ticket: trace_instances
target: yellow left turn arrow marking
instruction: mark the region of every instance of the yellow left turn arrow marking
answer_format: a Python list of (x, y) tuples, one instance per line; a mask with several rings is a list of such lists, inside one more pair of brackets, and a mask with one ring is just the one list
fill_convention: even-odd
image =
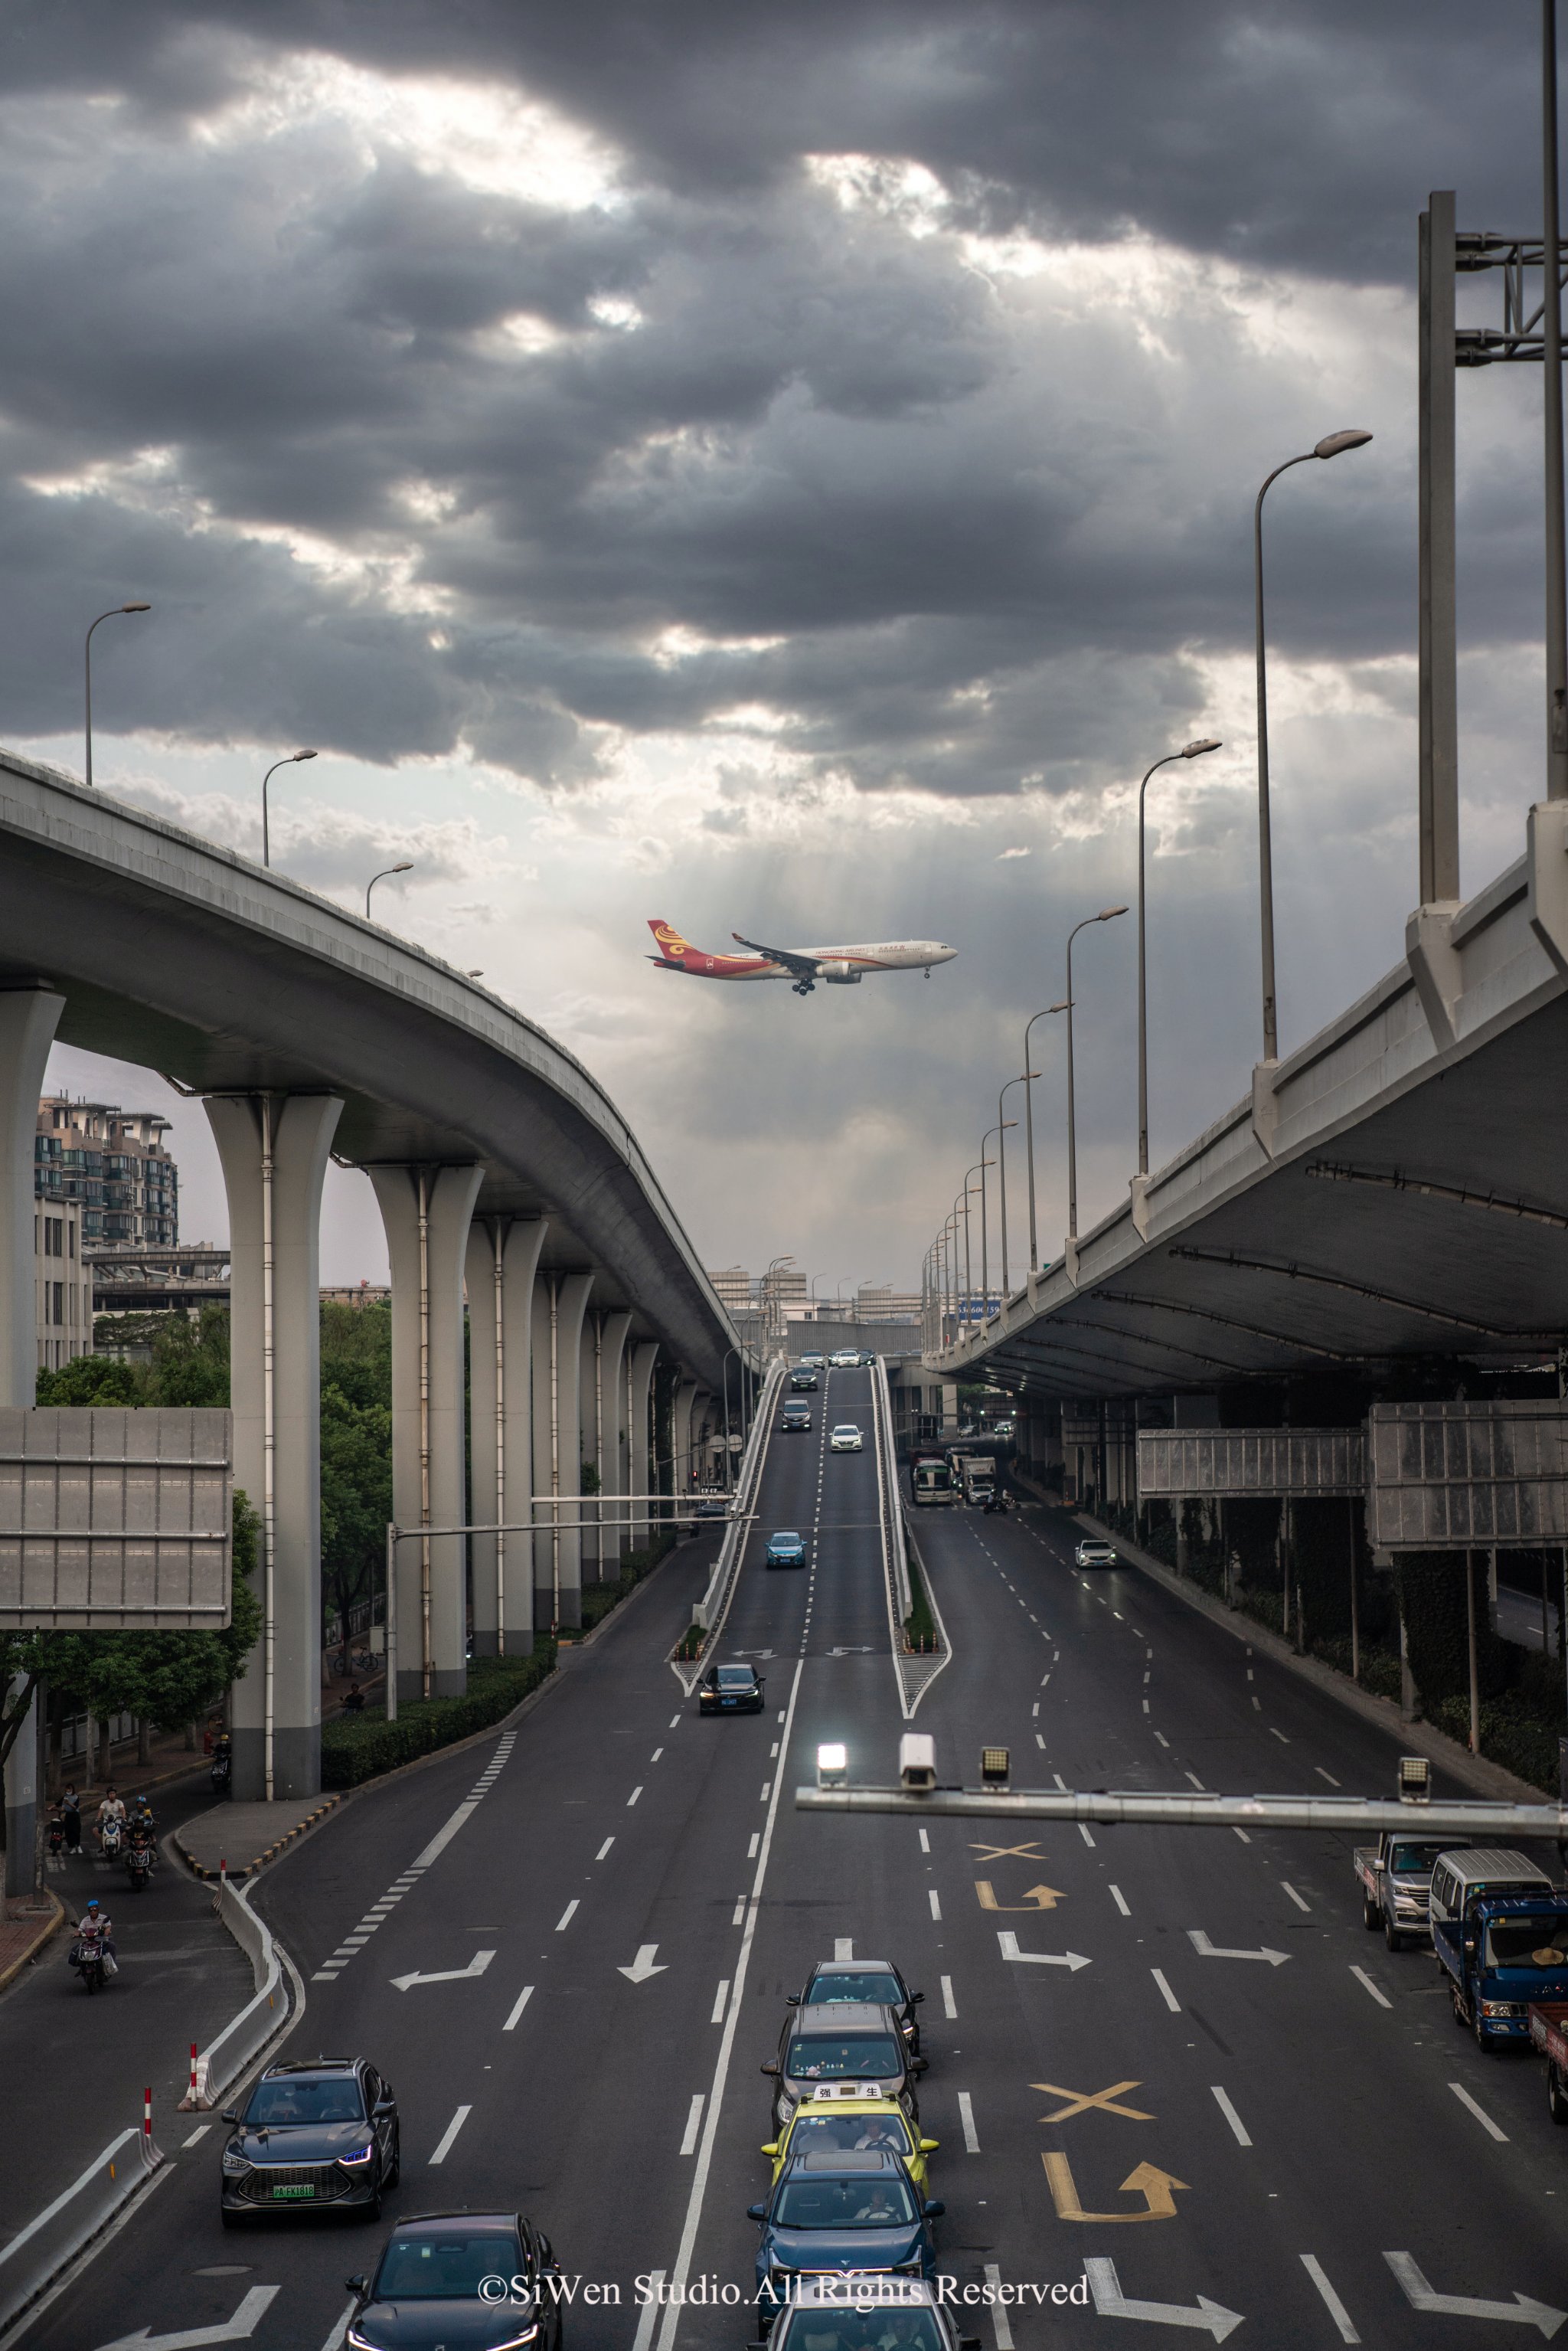
[(997, 1900), (991, 1882), (984, 1880), (975, 1881), (980, 1907), (991, 1911), (1026, 1910), (1030, 1911), (1052, 1910), (1061, 1896), (1059, 1890), (1041, 1885), (1026, 1889), (1023, 1902), (1019, 1905), (1002, 1905)]
[(1186, 2184), (1147, 2162), (1137, 2165), (1122, 2184), (1120, 2192), (1143, 2195), (1146, 2208), (1143, 2211), (1090, 2212), (1082, 2208), (1066, 2154), (1050, 2151), (1041, 2155), (1058, 2219), (1109, 2224), (1147, 2221), (1177, 2217), (1173, 2191), (1189, 2192)]

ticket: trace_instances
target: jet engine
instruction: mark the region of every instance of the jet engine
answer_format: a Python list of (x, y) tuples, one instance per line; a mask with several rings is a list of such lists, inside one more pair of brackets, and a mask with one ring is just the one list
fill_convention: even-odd
[(862, 977), (862, 972), (844, 960), (825, 962), (820, 967), (820, 975), (829, 985), (859, 985)]

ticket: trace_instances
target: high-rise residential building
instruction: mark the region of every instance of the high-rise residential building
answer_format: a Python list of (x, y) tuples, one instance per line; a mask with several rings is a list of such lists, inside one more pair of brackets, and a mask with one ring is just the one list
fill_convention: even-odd
[(708, 1278), (720, 1301), (732, 1315), (747, 1313), (752, 1310), (754, 1290), (752, 1276), (745, 1269), (736, 1267), (718, 1270), (709, 1270)]
[(172, 1248), (178, 1241), (178, 1180), (176, 1164), (162, 1141), (170, 1123), (158, 1113), (123, 1111), (119, 1105), (72, 1100), (65, 1096), (45, 1097), (39, 1104), (35, 1145), (35, 1229), (37, 1362), (52, 1369), (92, 1349), (93, 1281), (88, 1256), (99, 1257), (106, 1249)]

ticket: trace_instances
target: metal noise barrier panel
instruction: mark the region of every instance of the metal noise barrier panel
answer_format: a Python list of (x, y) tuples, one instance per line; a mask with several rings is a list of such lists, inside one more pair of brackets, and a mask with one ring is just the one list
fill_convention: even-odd
[(0, 1408), (0, 1629), (220, 1629), (230, 1622), (233, 1495), (232, 1416), (225, 1409)]

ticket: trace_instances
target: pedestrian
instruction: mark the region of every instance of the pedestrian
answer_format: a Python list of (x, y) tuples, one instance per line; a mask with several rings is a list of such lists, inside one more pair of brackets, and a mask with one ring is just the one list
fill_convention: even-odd
[(62, 1810), (65, 1848), (68, 1853), (79, 1852), (81, 1842), (81, 1820), (80, 1799), (74, 1783), (68, 1783), (62, 1802)]

